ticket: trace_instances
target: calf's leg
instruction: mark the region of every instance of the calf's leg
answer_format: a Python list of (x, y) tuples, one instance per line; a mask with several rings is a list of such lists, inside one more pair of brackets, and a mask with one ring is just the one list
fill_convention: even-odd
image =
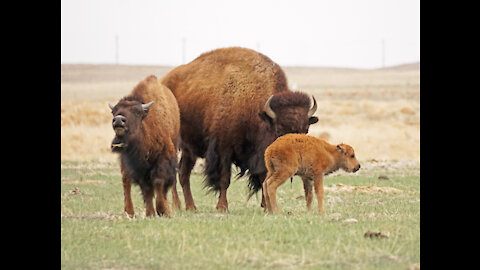
[(276, 200), (276, 191), (278, 187), (286, 182), (293, 174), (294, 173), (282, 172), (274, 172), (271, 177), (266, 180), (265, 179), (266, 185), (266, 192), (270, 206), (270, 212), (278, 213), (279, 212)]
[(313, 190), (312, 192), (313, 186), (313, 180), (307, 177), (302, 177), (303, 182), (304, 186), (305, 197), (306, 201), (306, 205), (307, 211), (310, 211), (311, 209), (311, 205), (313, 198)]
[(265, 201), (265, 205), (264, 211), (270, 213), (272, 212), (272, 206), (270, 203), (270, 196), (268, 196), (268, 185), (267, 183), (270, 178), (269, 176), (263, 181), (262, 188), (262, 194)]
[(324, 214), (324, 209), (323, 204), (324, 194), (323, 179), (323, 175), (317, 175), (314, 181), (314, 186), (317, 198), (318, 204), (318, 211), (320, 214)]

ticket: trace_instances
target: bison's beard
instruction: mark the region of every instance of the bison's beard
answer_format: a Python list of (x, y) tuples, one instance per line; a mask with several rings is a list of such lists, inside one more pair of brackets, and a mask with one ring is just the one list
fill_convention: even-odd
[(126, 147), (126, 143), (117, 136), (116, 135), (111, 144), (111, 148), (112, 152), (119, 152), (125, 148)]
[(114, 130), (117, 136), (124, 136), (126, 132), (126, 128), (122, 127), (115, 127)]

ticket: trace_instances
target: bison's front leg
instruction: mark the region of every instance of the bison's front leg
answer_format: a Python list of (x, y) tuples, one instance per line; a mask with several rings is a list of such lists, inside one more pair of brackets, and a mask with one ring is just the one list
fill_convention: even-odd
[(223, 166), (220, 177), (220, 192), (219, 199), (217, 204), (216, 209), (220, 211), (228, 211), (228, 209), (227, 190), (230, 184), (230, 177), (231, 173), (230, 166)]
[(156, 210), (158, 215), (161, 216), (166, 215), (164, 216), (171, 217), (171, 212), (167, 199), (167, 195), (168, 189), (165, 184), (157, 184), (155, 185), (156, 199)]
[(155, 211), (153, 203), (153, 197), (154, 193), (153, 189), (148, 189), (150, 190), (145, 190), (147, 191), (142, 190), (144, 200), (146, 209), (146, 216), (149, 217), (154, 217), (155, 215)]
[(134, 217), (134, 211), (133, 204), (131, 196), (131, 182), (129, 178), (126, 175), (122, 169), (122, 181), (124, 193), (124, 211), (130, 218)]

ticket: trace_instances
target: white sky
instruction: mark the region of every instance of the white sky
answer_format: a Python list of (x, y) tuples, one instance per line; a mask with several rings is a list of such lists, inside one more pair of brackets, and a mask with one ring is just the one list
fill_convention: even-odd
[(420, 0), (289, 0), (241, 0), (235, 1), (217, 0), (61, 0), (61, 63), (115, 63), (115, 35), (119, 36), (119, 64), (169, 65), (174, 66), (182, 64), (182, 38), (186, 39), (185, 61), (189, 62), (204, 52), (222, 47), (235, 46), (245, 47), (260, 51), (279, 64), (285, 66), (328, 66), (362, 68), (377, 68), (382, 66), (382, 40), (385, 40), (385, 65), (387, 66), (420, 61)]

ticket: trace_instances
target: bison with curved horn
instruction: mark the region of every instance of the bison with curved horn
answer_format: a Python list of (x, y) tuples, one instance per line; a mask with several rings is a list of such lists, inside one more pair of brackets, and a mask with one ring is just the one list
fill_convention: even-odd
[[(168, 73), (161, 79), (162, 83), (170, 89), (176, 97), (181, 112), (180, 145), (182, 154), (179, 166), (179, 179), (183, 189), (187, 209), (196, 209), (190, 188), (190, 174), (198, 157), (205, 158), (205, 184), (211, 191), (220, 192), (216, 208), (220, 210), (228, 210), (227, 192), (230, 182), (232, 163), (241, 169), (239, 176), (249, 175), (250, 197), (261, 189), (267, 172), (264, 161), (264, 151), (276, 138), (287, 133), (307, 133), (310, 125), (317, 122), (318, 118), (313, 115), (317, 107), (315, 98), (312, 105), (310, 96), (300, 92), (293, 92), (288, 88), (286, 76), (280, 66), (264, 55), (249, 49), (233, 47), (214, 50), (203, 54), (188, 64), (179, 66)], [(262, 208), (265, 200), (262, 195)]]
[(179, 135), (180, 122), (179, 109), (175, 98), (169, 89), (162, 85), (156, 77), (152, 75), (146, 78), (137, 85), (130, 94), (122, 99), (114, 106), (109, 104), (113, 117), (112, 125), (115, 132), (115, 136), (111, 145), (112, 151), (120, 153), (120, 158), (124, 195), (124, 210), (129, 216), (134, 217), (134, 211), (131, 196), (131, 183), (139, 185), (141, 190), (146, 207), (146, 216), (154, 216), (153, 197), (156, 192), (156, 211), (158, 215), (171, 216), (171, 211), (167, 201), (167, 193), (172, 187), (172, 195), (174, 208), (180, 208), (180, 202), (176, 191), (177, 143)]

